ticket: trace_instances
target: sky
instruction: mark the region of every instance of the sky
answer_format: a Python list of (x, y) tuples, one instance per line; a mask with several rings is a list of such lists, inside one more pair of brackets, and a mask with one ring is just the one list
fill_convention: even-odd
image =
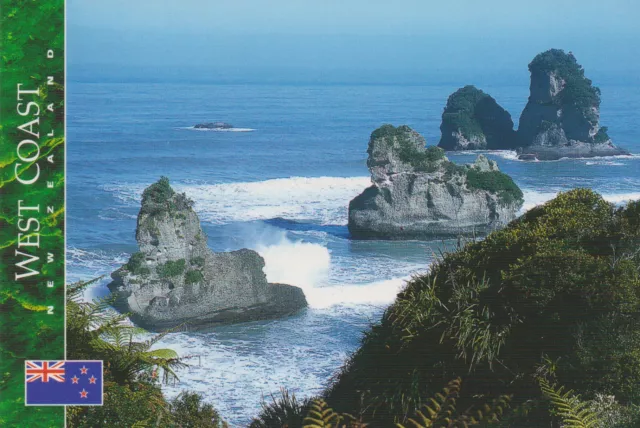
[(377, 81), (418, 81), (425, 78), (446, 79), (473, 72), (479, 75), (527, 75), (526, 66), (537, 53), (553, 47), (572, 51), (585, 68), (613, 79), (640, 76), (640, 2), (636, 0), (545, 0), (527, 1), (501, 0), (397, 0), (391, 1), (369, 0), (231, 0), (221, 1), (189, 0), (67, 0), (68, 52), (69, 76), (80, 80), (107, 75), (116, 78), (148, 79), (255, 80), (283, 79)]

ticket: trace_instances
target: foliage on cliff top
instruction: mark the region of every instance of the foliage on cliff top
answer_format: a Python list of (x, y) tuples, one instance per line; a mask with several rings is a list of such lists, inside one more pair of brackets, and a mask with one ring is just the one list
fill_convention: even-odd
[(572, 53), (566, 53), (560, 49), (551, 49), (537, 55), (528, 66), (531, 73), (549, 73), (553, 72), (565, 81), (565, 88), (560, 92), (558, 100), (561, 105), (574, 105), (586, 112), (585, 110), (594, 107), (599, 107), (600, 103), (600, 89), (592, 85), (592, 81), (585, 76), (583, 67), (578, 63), (575, 57)]
[(490, 96), (472, 85), (467, 85), (450, 95), (442, 116), (442, 123), (441, 128), (448, 126), (452, 129), (459, 130), (466, 138), (479, 137), (484, 135), (481, 125), (475, 116), (476, 105), (482, 100)]
[(438, 147), (430, 146), (425, 148), (419, 147), (410, 139), (414, 131), (409, 126), (405, 125), (395, 127), (389, 124), (385, 124), (372, 132), (367, 152), (370, 157), (372, 154), (375, 141), (384, 140), (388, 147), (395, 147), (398, 157), (401, 161), (410, 165), (417, 171), (422, 172), (433, 172), (437, 166), (437, 162), (445, 158), (444, 151)]
[(521, 190), (510, 176), (500, 171), (480, 171), (475, 168), (469, 168), (466, 170), (467, 186), (472, 189), (476, 189), (485, 190), (498, 195), (500, 202), (506, 205), (524, 202), (523, 195)]
[(145, 189), (142, 194), (141, 208), (140, 213), (149, 214), (157, 214), (163, 212), (169, 212), (179, 210), (189, 209), (193, 207), (194, 202), (183, 193), (176, 193), (171, 186), (167, 177), (163, 176), (158, 181)]
[[(491, 234), (484, 241), (471, 243), (454, 253), (447, 253), (427, 274), (414, 277), (384, 314), (381, 322), (366, 333), (361, 346), (349, 360), (326, 395), (328, 403), (340, 412), (373, 414), (380, 423), (401, 421), (424, 403), (425, 398), (452, 378), (462, 376), (465, 380), (465, 394), (460, 396), (459, 405), (465, 409), (477, 396), (492, 397), (502, 394), (513, 394), (515, 406), (534, 405), (527, 416), (522, 415), (512, 426), (549, 426), (549, 416), (534, 377), (542, 373), (589, 399), (598, 393), (613, 395), (622, 403), (637, 402), (640, 398), (640, 212), (640, 202), (629, 203), (625, 208), (617, 208), (589, 189), (577, 189), (560, 195), (544, 205), (531, 210), (505, 228)], [(368, 408), (360, 409), (360, 395), (366, 391)]]

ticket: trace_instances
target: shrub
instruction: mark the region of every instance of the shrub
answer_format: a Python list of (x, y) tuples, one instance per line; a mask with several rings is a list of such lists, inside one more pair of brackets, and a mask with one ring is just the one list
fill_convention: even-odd
[(197, 270), (188, 270), (186, 274), (185, 279), (185, 283), (188, 284), (192, 284), (201, 282), (205, 279), (201, 271)]
[(593, 106), (599, 107), (600, 103), (600, 89), (592, 85), (592, 81), (585, 77), (583, 68), (572, 54), (568, 54), (559, 49), (550, 49), (548, 51), (538, 54), (529, 65), (529, 70), (533, 73), (549, 73), (553, 72), (565, 81), (565, 86), (558, 99), (561, 105), (574, 105), (579, 108), (585, 113)]
[(205, 261), (204, 257), (200, 256), (198, 256), (191, 259), (191, 264), (200, 267), (204, 267)]
[(416, 171), (423, 172), (434, 172), (437, 168), (437, 162), (445, 158), (444, 150), (435, 146), (431, 146), (426, 148), (416, 147), (416, 143), (411, 141), (410, 136), (413, 131), (410, 127), (403, 125), (395, 128), (393, 125), (386, 124), (372, 132), (367, 153), (371, 156), (373, 148), (373, 142), (377, 140), (384, 139), (386, 144), (389, 146), (397, 145), (397, 153), (398, 157), (401, 161), (414, 167)]
[(163, 176), (159, 181), (151, 185), (144, 190), (142, 196), (141, 208), (140, 213), (143, 214), (155, 215), (160, 213), (186, 209), (193, 207), (194, 202), (183, 193), (177, 193), (171, 188), (168, 178)]
[(515, 183), (510, 176), (499, 171), (480, 171), (474, 168), (468, 168), (466, 172), (468, 188), (484, 190), (497, 194), (501, 202), (506, 205), (514, 203), (519, 203), (523, 202), (523, 194), (521, 190)]
[(135, 252), (137, 253), (132, 254), (129, 260), (125, 266), (126, 269), (133, 274), (138, 275), (147, 275), (151, 272), (147, 267), (143, 265), (145, 258), (144, 254), (140, 252)]
[(312, 401), (308, 399), (302, 401), (298, 401), (293, 393), (291, 395), (287, 389), (282, 388), (280, 397), (278, 398), (271, 396), (272, 402), (268, 404), (264, 401), (261, 403), (262, 409), (261, 413), (251, 421), (250, 428), (302, 427), (305, 416), (309, 410)]
[(157, 272), (160, 277), (163, 278), (178, 276), (184, 273), (186, 263), (185, 259), (180, 259), (175, 261), (168, 261), (164, 264), (157, 267)]
[[(553, 363), (553, 381), (579, 392), (588, 401), (599, 392), (613, 395), (625, 405), (640, 399), (640, 281), (640, 212), (637, 202), (619, 210), (591, 190), (577, 189), (558, 195), (554, 200), (533, 209), (503, 229), (492, 233), (483, 241), (470, 243), (455, 253), (448, 253), (424, 275), (413, 277), (385, 312), (381, 321), (366, 332), (360, 348), (351, 356), (325, 395), (327, 401), (338, 413), (365, 414), (365, 420), (373, 418), (383, 426), (406, 421), (406, 415), (413, 414), (434, 391), (450, 379), (460, 376), (464, 378), (466, 392), (460, 395), (457, 405), (464, 409), (473, 404), (477, 396), (494, 397), (504, 394), (513, 395), (514, 408), (534, 403), (528, 415), (518, 414), (511, 426), (526, 427), (550, 426), (550, 414), (540, 405), (545, 399), (534, 380), (541, 370), (541, 355)], [(367, 391), (369, 401), (361, 408), (358, 391)]]
[(594, 143), (599, 144), (601, 144), (607, 142), (610, 138), (608, 134), (608, 127), (605, 126), (600, 128), (594, 137)]
[(173, 420), (177, 427), (186, 428), (198, 428), (219, 427), (222, 421), (218, 413), (212, 405), (202, 402), (202, 397), (197, 393), (188, 391), (183, 392), (170, 402), (171, 415)]

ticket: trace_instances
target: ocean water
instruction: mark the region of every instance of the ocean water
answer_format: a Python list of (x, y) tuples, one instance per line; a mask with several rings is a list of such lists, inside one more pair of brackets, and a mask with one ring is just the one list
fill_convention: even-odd
[[(259, 412), (261, 401), (285, 386), (301, 398), (319, 393), (358, 344), (364, 330), (377, 321), (408, 278), (424, 270), (450, 243), (439, 241), (350, 241), (346, 225), (348, 202), (370, 184), (366, 163), (366, 150), (369, 134), (382, 123), (407, 124), (423, 134), (429, 144), (438, 144), (441, 112), (454, 85), (409, 86), (148, 84), (138, 83), (82, 83), (70, 81), (68, 87), (67, 189), (68, 193), (68, 282), (107, 275), (87, 292), (87, 299), (107, 294), (108, 275), (136, 252), (135, 225), (142, 190), (162, 176), (169, 177), (174, 187), (192, 197), (213, 251), (228, 251), (245, 247), (255, 249), (265, 258), (267, 279), (303, 287), (310, 307), (291, 318), (221, 327), (208, 332), (170, 334), (159, 344), (193, 356), (190, 367), (179, 372), (181, 382), (164, 388), (170, 398), (184, 389), (199, 391), (234, 425), (245, 425)], [(621, 157), (534, 162), (519, 162), (513, 152), (486, 152), (525, 191), (525, 210), (554, 197), (557, 192), (577, 187), (591, 187), (616, 204), (640, 197), (640, 90), (640, 86), (601, 85), (603, 99), (601, 117), (615, 143), (637, 155), (631, 158)], [(517, 119), (528, 98), (527, 85), (488, 84), (481, 86)], [(239, 132), (200, 131), (190, 127), (202, 121), (224, 121), (233, 124)], [(448, 154), (454, 162), (472, 162), (478, 153)]]

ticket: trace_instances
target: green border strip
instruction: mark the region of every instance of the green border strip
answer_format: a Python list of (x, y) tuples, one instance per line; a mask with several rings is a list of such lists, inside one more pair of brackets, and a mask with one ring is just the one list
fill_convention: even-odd
[(65, 29), (65, 0), (0, 0), (0, 275), (0, 427), (64, 427), (64, 407), (24, 407), (24, 361), (28, 359), (65, 359), (65, 265), (65, 141), (64, 137)]

